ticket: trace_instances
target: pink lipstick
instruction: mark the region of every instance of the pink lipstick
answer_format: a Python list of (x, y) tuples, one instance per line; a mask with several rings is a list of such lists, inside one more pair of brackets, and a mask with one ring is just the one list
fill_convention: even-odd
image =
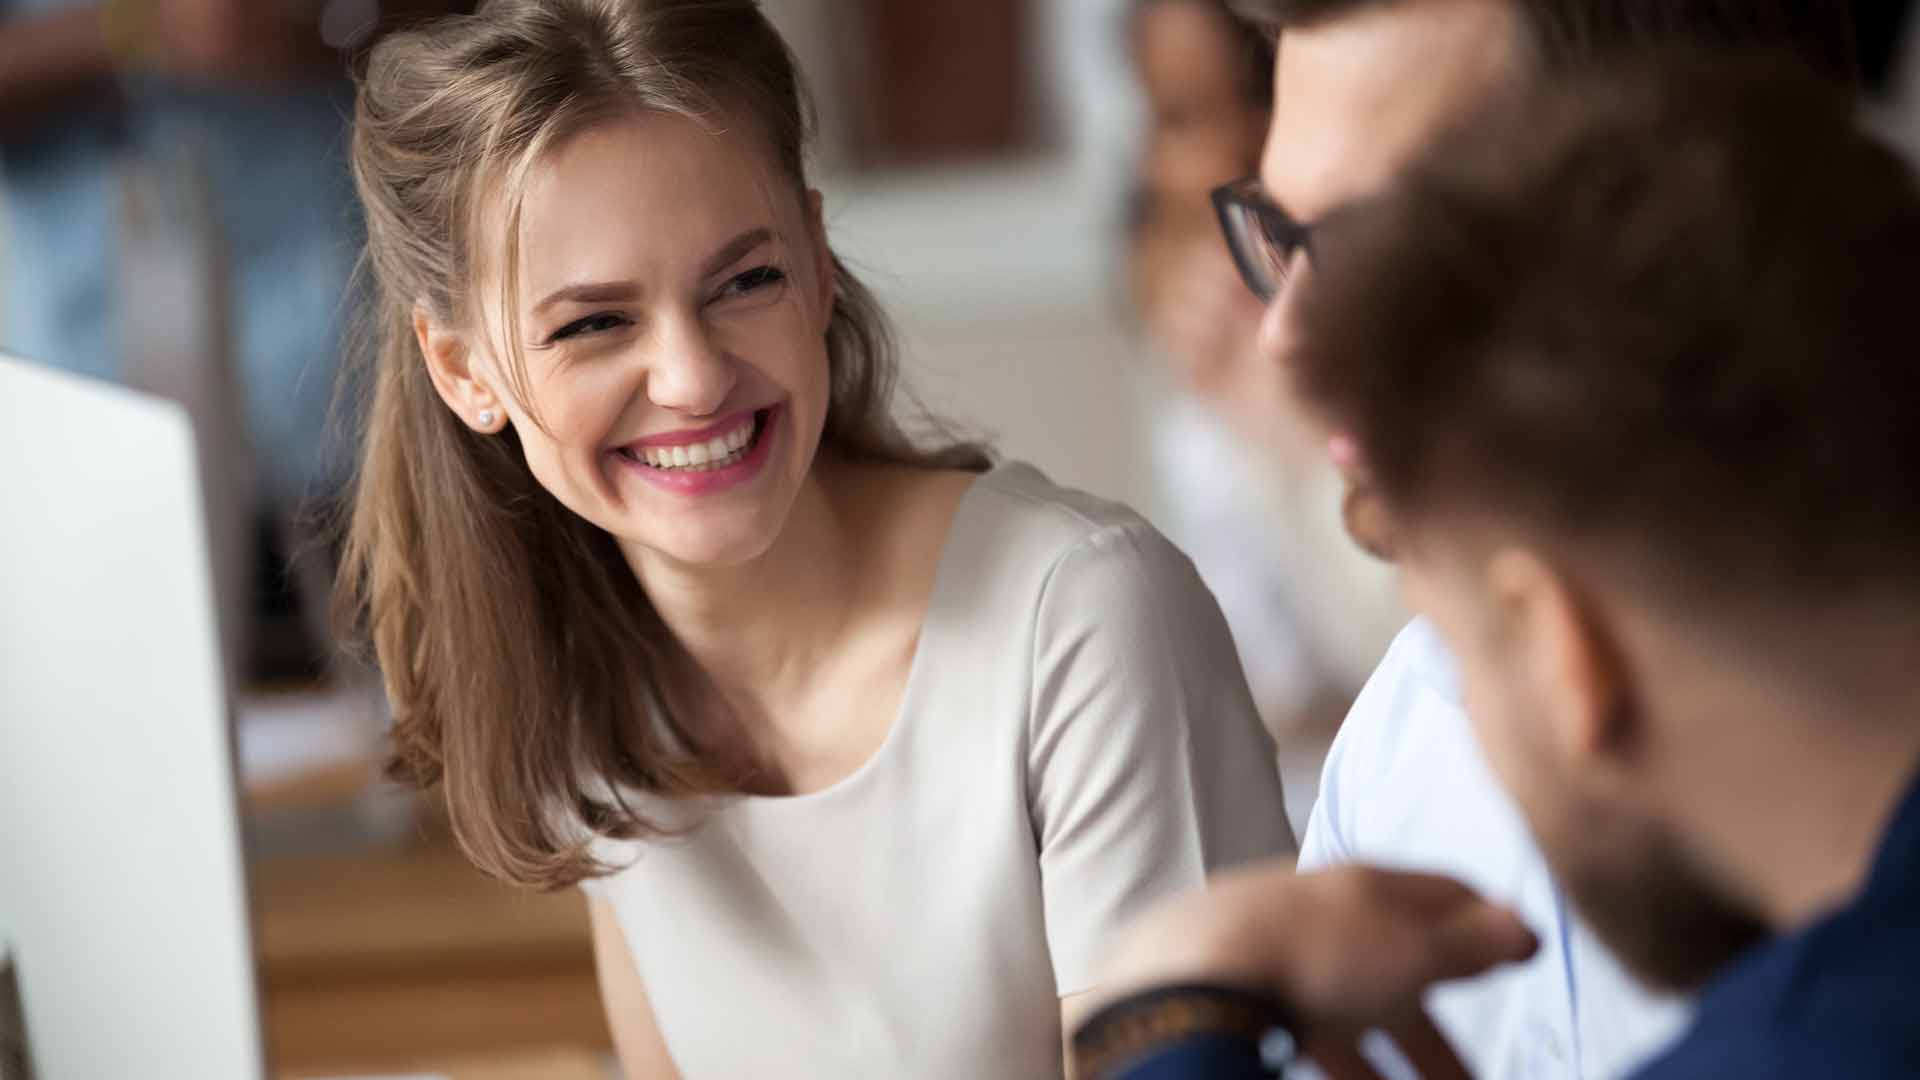
[(778, 405), (763, 409), (741, 411), (709, 426), (651, 436), (623, 445), (612, 452), (617, 464), (658, 488), (682, 495), (711, 495), (739, 486), (759, 475), (771, 454), (773, 431), (784, 410)]

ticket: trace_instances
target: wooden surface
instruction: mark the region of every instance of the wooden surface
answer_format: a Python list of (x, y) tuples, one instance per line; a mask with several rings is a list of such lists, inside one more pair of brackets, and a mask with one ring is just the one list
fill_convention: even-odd
[[(617, 1080), (617, 1075), (600, 1055), (565, 1049), (517, 1052), (484, 1059), (458, 1060), (424, 1063), (401, 1075), (418, 1075), (447, 1080)], [(277, 1073), (278, 1080), (356, 1080), (352, 1077), (295, 1071)], [(389, 1069), (384, 1075), (395, 1076)]]
[(407, 1070), (441, 1072), (459, 1079), (504, 1076), (573, 1080), (583, 1062), (602, 1080), (597, 1062), (610, 1046), (595, 982), (584, 898), (574, 889), (551, 895), (521, 891), (490, 881), (468, 866), (443, 836), (410, 845), (366, 852), (263, 860), (251, 872), (266, 1031), (273, 1068), (279, 1076), (322, 1076)]

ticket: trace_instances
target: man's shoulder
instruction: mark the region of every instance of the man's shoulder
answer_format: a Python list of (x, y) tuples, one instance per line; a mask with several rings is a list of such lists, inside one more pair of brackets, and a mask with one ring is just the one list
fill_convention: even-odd
[(1430, 622), (1422, 617), (1413, 619), (1399, 632), (1358, 696), (1336, 740), (1337, 753), (1375, 757), (1404, 748), (1413, 740), (1471, 737), (1463, 725), (1431, 725), (1420, 722), (1432, 710), (1461, 713), (1460, 686), (1454, 659)]
[(1758, 1078), (1821, 1075), (1873, 1078), (1920, 1076), (1920, 1026), (1914, 1012), (1920, 986), (1920, 915), (1903, 905), (1872, 906), (1856, 903), (1802, 930), (1751, 950), (1713, 983), (1702, 1000), (1698, 1022), (1675, 1047), (1640, 1075), (1646, 1080), (1712, 1075), (1739, 1075)]
[(1843, 1076), (1855, 1080), (1905, 1080), (1920, 1075), (1920, 1029), (1909, 1011), (1897, 1015), (1890, 1001), (1884, 1003), (1862, 1015), (1835, 1015), (1823, 1011), (1811, 1016), (1722, 1018), (1697, 1025), (1669, 1050), (1634, 1075), (1632, 1080), (1687, 1080), (1709, 1076), (1737, 1076), (1752, 1080), (1794, 1080), (1809, 1076)]
[(1357, 699), (1330, 751), (1302, 860), (1304, 865), (1359, 861), (1453, 875), (1483, 887), (1530, 877), (1537, 858), (1517, 810), (1488, 768), (1464, 711), (1454, 661), (1429, 621), (1416, 618), (1400, 633)]
[(1452, 658), (1428, 621), (1416, 618), (1399, 633), (1356, 699), (1330, 749), (1323, 778), (1322, 802), (1341, 819), (1334, 823), (1347, 841), (1362, 839), (1362, 818), (1380, 819), (1434, 809), (1428, 802), (1434, 783), (1446, 783), (1458, 758), (1479, 756), (1462, 708)]

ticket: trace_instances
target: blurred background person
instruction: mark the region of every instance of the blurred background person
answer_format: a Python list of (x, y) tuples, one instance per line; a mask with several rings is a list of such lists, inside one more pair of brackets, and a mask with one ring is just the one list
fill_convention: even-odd
[(225, 0), (0, 0), (0, 167), (6, 206), (5, 285), (0, 347), (77, 373), (120, 381), (182, 399), (195, 415), (211, 480), (209, 493), (229, 623), (229, 647), (251, 683), (313, 676), (326, 656), (314, 619), (301, 619), (297, 597), (324, 594), (324, 559), (301, 564), (307, 588), (290, 584), (288, 559), (305, 542), (295, 523), (305, 501), (330, 495), (341, 464), (328, 450), (327, 414), (334, 388), (345, 300), (358, 243), (345, 164), (346, 51), (365, 43), (385, 18), (456, 6), (410, 0), (402, 9), (365, 0), (320, 0), (291, 4)]
[(1220, 236), (1209, 192), (1255, 172), (1271, 109), (1274, 47), (1269, 36), (1237, 17), (1223, 0), (1135, 0), (1126, 14), (1129, 55), (1145, 99), (1145, 120), (1129, 222), (1128, 283), (1151, 358), (1159, 369), (1146, 419), (1151, 476), (1166, 531), (1192, 556), (1229, 617), (1243, 664), (1269, 726), (1282, 740), (1290, 784), (1308, 786), (1330, 731), (1404, 619), (1387, 569), (1351, 545), (1339, 522), (1337, 481), (1313, 435), (1279, 396), (1272, 369), (1253, 348), (1263, 306), (1243, 285)]

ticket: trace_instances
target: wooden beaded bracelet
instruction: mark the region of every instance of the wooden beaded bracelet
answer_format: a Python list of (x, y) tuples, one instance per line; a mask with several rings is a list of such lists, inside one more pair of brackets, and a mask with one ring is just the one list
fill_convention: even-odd
[(1240, 987), (1200, 983), (1187, 983), (1155, 987), (1112, 1001), (1087, 1019), (1072, 1038), (1072, 1050), (1077, 1075), (1084, 1080), (1097, 1080), (1113, 1070), (1154, 1051), (1193, 1036), (1211, 1035), (1241, 1038), (1259, 1046), (1279, 1030), (1294, 1035), (1294, 1024), (1290, 1012), (1272, 996)]

